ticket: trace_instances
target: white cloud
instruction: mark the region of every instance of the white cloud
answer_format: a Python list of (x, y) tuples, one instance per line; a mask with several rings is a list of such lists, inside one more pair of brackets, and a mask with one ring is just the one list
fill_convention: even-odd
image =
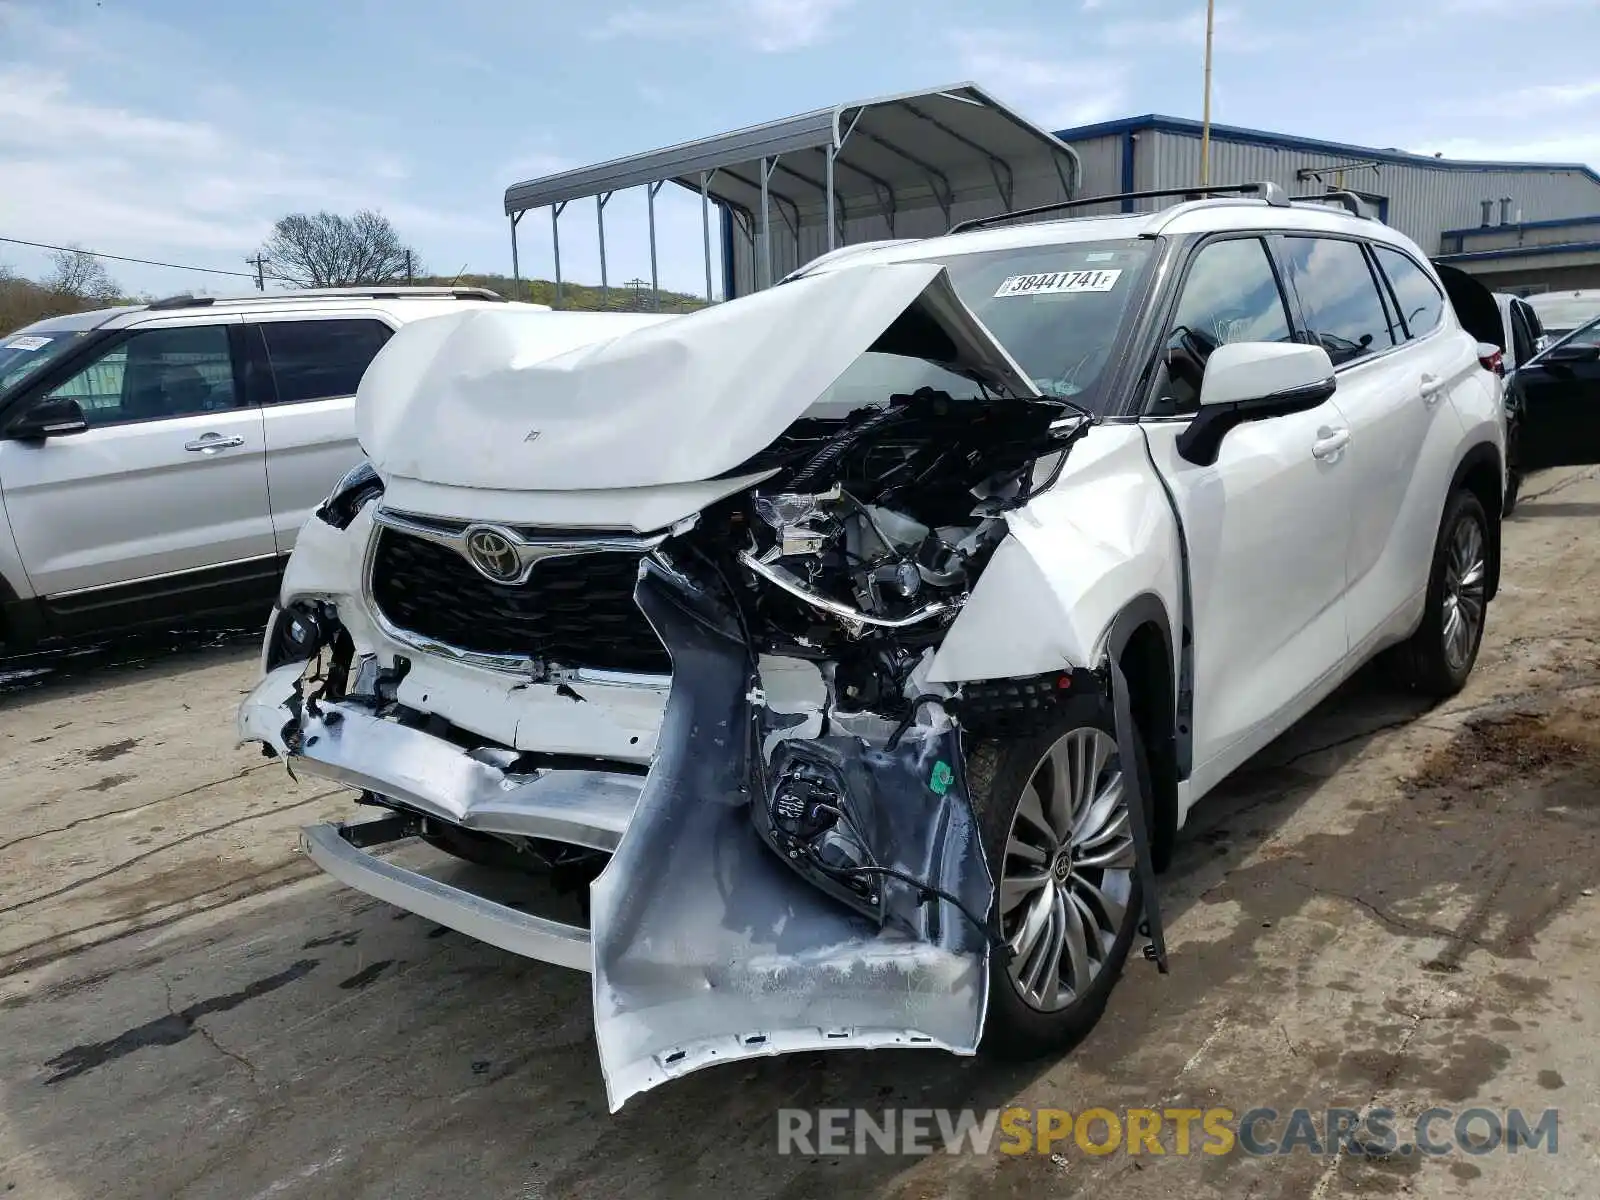
[(1060, 58), (1039, 54), (1038, 47), (1046, 43), (1044, 38), (1014, 29), (975, 28), (952, 31), (949, 37), (964, 78), (998, 82), (996, 94), (1039, 123), (1053, 129), (1110, 119), (1126, 110), (1128, 74), (1126, 66), (1114, 60), (1087, 60), (1080, 54), (1069, 52)]
[(746, 36), (757, 49), (766, 52), (784, 52), (819, 44), (831, 36), (836, 19), (850, 6), (853, 0), (743, 0), (736, 7), (736, 17)]
[[(1135, 52), (1170, 46), (1203, 47), (1206, 34), (1206, 13), (1204, 4), (1195, 4), (1179, 16), (1164, 19), (1132, 18), (1113, 20), (1100, 28), (1099, 36), (1103, 44), (1114, 49)], [(1303, 36), (1281, 27), (1270, 31), (1261, 20), (1252, 18), (1236, 8), (1221, 5), (1212, 15), (1214, 53), (1253, 53), (1286, 45), (1299, 40)]]
[[(240, 271), (279, 215), (299, 209), (348, 211), (368, 206), (385, 212), (410, 242), (470, 238), (499, 232), (491, 207), (465, 214), (414, 202), (411, 165), (404, 157), (352, 140), (350, 118), (241, 95), (222, 79), (193, 78), (189, 94), (206, 98), (179, 111), (205, 116), (168, 115), (108, 98), (103, 81), (128, 78), (108, 46), (125, 46), (136, 60), (128, 69), (155, 70), (147, 50), (159, 29), (140, 26), (137, 38), (86, 40), (69, 24), (52, 24), (40, 10), (24, 10), (0, 1), (0, 32), (26, 35), (0, 43), (0, 167), (0, 229), (13, 236), (46, 243), (77, 244), (113, 253)], [(134, 289), (173, 290), (205, 278), (112, 263), (115, 276)], [(8, 247), (5, 256), (26, 271), (38, 270), (38, 255)], [(171, 46), (180, 61), (188, 56), (177, 40)], [(27, 47), (26, 59), (9, 49), (12, 44)]]
[(495, 167), (491, 173), (492, 178), (518, 182), (536, 179), (574, 169), (585, 164), (577, 159), (556, 152), (547, 147), (540, 147), (519, 152)]
[(1512, 92), (1506, 101), (1506, 107), (1511, 111), (1525, 110), (1532, 108), (1543, 111), (1573, 107), (1592, 100), (1600, 100), (1600, 79), (1577, 83), (1537, 85), (1521, 88)]
[(849, 0), (693, 0), (677, 7), (631, 7), (611, 14), (594, 33), (599, 38), (634, 38), (677, 41), (704, 38), (727, 38), (763, 53), (786, 53), (826, 42), (834, 32), (837, 20), (855, 1)]
[(1419, 144), (1418, 152), (1429, 154), (1440, 153), (1446, 158), (1499, 162), (1526, 162), (1583, 164), (1600, 169), (1600, 130), (1592, 126), (1569, 134), (1530, 139), (1520, 138), (1445, 137)]

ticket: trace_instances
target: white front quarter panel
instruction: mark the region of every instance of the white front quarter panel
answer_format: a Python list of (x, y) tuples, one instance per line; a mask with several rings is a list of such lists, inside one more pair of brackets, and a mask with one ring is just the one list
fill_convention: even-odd
[(1072, 448), (1065, 468), (1055, 487), (1009, 519), (1010, 537), (999, 547), (941, 646), (931, 668), (930, 682), (1024, 677), (1070, 666), (1096, 666), (1112, 623), (1136, 596), (1154, 596), (1165, 610), (1175, 646), (1182, 611), (1179, 549), (1172, 510), (1150, 465), (1142, 431), (1135, 425), (1097, 425)]

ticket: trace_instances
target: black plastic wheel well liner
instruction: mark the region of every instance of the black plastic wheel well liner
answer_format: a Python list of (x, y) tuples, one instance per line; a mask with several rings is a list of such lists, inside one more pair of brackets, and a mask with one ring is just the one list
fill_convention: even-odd
[(1478, 442), (1466, 452), (1457, 467), (1444, 501), (1463, 486), (1477, 497), (1484, 510), (1488, 526), (1488, 577), (1486, 581), (1485, 600), (1492, 600), (1497, 593), (1501, 566), (1501, 519), (1503, 504), (1502, 488), (1503, 484), (1501, 459), (1497, 448), (1490, 442)]
[(1141, 593), (1126, 605), (1113, 622), (1107, 640), (1108, 652), (1115, 658), (1128, 682), (1130, 709), (1145, 744), (1152, 780), (1155, 822), (1151, 832), (1152, 857), (1157, 871), (1164, 871), (1170, 863), (1176, 835), (1178, 807), (1177, 790), (1182, 773), (1176, 717), (1176, 665), (1170, 621), (1163, 601), (1153, 593)]

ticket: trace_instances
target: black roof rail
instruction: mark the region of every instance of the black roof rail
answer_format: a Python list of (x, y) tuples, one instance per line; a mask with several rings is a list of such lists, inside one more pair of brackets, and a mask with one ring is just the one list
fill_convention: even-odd
[(952, 225), (945, 233), (951, 234), (984, 227), (1012, 219), (1118, 201), (1179, 197), (1185, 200), (1199, 200), (1214, 196), (1255, 195), (1276, 207), (1289, 205), (1289, 200), (1279, 185), (1269, 180), (1250, 183), (1196, 187), (1134, 191), (1081, 198), (965, 220)]
[(1366, 219), (1373, 219), (1361, 208), (1361, 199), (1356, 193), (1346, 190), (1333, 190), (1324, 192), (1292, 197), (1292, 202), (1318, 201), (1336, 201), (1352, 215)]
[(216, 303), (216, 298), (211, 296), (199, 297), (188, 294), (179, 294), (162, 298), (149, 302), (146, 308), (150, 310), (160, 310), (207, 306)]

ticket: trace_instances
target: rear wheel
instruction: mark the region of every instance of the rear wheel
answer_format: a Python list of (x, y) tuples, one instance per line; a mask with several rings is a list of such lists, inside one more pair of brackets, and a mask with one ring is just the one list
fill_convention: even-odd
[[(1123, 771), (1109, 705), (1103, 697), (1084, 695), (1069, 700), (1048, 727), (1036, 735), (987, 746), (973, 759), (973, 795), (996, 892), (993, 919), (1008, 950), (991, 952), (989, 1002), (984, 1048), (1008, 1057), (1031, 1057), (1067, 1049), (1084, 1037), (1098, 1021), (1127, 956), (1142, 907)], [(1138, 749), (1140, 778), (1149, 780), (1142, 745)]]
[(1441, 698), (1455, 694), (1463, 687), (1476, 660), (1485, 625), (1487, 603), (1489, 523), (1481, 503), (1473, 493), (1462, 488), (1452, 496), (1438, 534), (1422, 622), (1413, 636), (1393, 651), (1393, 666), (1400, 681), (1414, 691)]

